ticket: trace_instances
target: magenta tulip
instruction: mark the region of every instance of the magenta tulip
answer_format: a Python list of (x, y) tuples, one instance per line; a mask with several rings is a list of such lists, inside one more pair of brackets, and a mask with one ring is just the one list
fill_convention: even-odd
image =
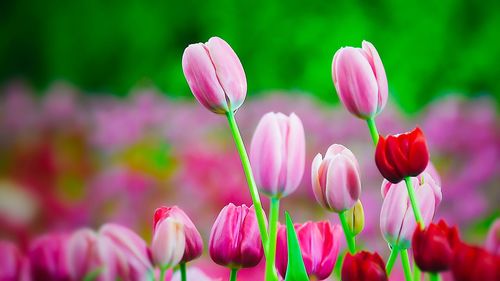
[(264, 115), (260, 121), (256, 129), (251, 143), (250, 158), (256, 182), (260, 190), (265, 194), (271, 197), (280, 198), (288, 195), (296, 190), (302, 178), (304, 169), (305, 159), (305, 139), (303, 126), (301, 121), (293, 112), (290, 116), (280, 113), (271, 112)]
[(359, 174), (359, 165), (353, 153), (342, 145), (334, 144), (327, 151), (324, 158), (319, 153), (314, 159), (312, 164), (311, 175), (313, 190), (317, 201), (327, 210), (339, 213), (352, 208), (359, 199), (361, 192), (361, 186)]
[(16, 245), (10, 242), (4, 241), (0, 241), (0, 281), (30, 281), (29, 263), (26, 257), (24, 257)]
[[(410, 247), (412, 236), (417, 226), (405, 184), (405, 182), (401, 182), (397, 184), (392, 184), (391, 188), (387, 188), (380, 215), (380, 228), (385, 239), (388, 243), (401, 249), (406, 249)], [(442, 197), (440, 187), (436, 185), (430, 185), (429, 180), (423, 182), (416, 178), (411, 178), (420, 209), (425, 225), (429, 224), (434, 216), (435, 211)], [(381, 189), (386, 190), (384, 182)]]
[(256, 266), (262, 258), (263, 254), (263, 249), (254, 208), (252, 205), (250, 208), (245, 205), (237, 206), (231, 203), (222, 209), (215, 222), (211, 231), (209, 243), (209, 252), (210, 256), (214, 262), (220, 265), (233, 268), (243, 268)]
[[(308, 276), (314, 280), (322, 280), (328, 278), (333, 270), (336, 262), (340, 246), (340, 242), (342, 238), (342, 228), (338, 225), (333, 225), (327, 221), (320, 222), (307, 222), (303, 224), (294, 224), (300, 246), (302, 255)], [(287, 249), (287, 244), (286, 227), (280, 224), (278, 232), (276, 266), (280, 274), (284, 279), (287, 269), (288, 260)]]
[(171, 207), (163, 207), (156, 209), (154, 216), (154, 228), (155, 232), (159, 223), (168, 218), (173, 218), (179, 222), (183, 225), (185, 241), (185, 248), (183, 256), (181, 262), (188, 262), (197, 258), (202, 255), (203, 247), (203, 241), (201, 236), (194, 224), (184, 211), (176, 206)]
[(485, 244), (485, 249), (494, 254), (500, 256), (500, 218), (497, 218), (493, 224), (492, 225), (488, 233)]
[(190, 45), (185, 49), (182, 59), (182, 65), (185, 76), (191, 90), (198, 101), (208, 109), (219, 114), (224, 114), (228, 112), (237, 110), (242, 104), (246, 96), (247, 84), (244, 71), (239, 59), (230, 46), (223, 39), (216, 37), (211, 37), (207, 43), (198, 43)]
[(386, 74), (381, 60), (377, 51), (373, 45), (366, 41), (362, 41), (362, 48), (345, 47), (338, 50), (334, 56), (332, 66), (332, 75), (334, 84), (340, 99), (349, 112), (361, 118), (365, 119), (372, 118), (381, 112), (387, 102), (388, 94), (388, 88)]
[(31, 275), (34, 281), (43, 281), (47, 280), (62, 281), (70, 280), (70, 276), (69, 269), (66, 263), (66, 250), (68, 237), (64, 234), (46, 234), (35, 239), (31, 244), (28, 253), (30, 264)]

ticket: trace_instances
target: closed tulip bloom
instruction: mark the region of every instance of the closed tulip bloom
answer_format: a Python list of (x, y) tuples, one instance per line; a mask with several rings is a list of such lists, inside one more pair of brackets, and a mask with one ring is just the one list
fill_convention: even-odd
[(401, 181), (406, 177), (413, 177), (417, 176), (425, 170), (429, 162), (429, 153), (423, 132), (418, 127), (410, 132), (397, 135), (390, 135), (386, 138), (381, 136), (376, 148), (375, 161), (378, 168), (383, 177), (392, 183), (397, 183)]
[(174, 218), (170, 217), (163, 220), (157, 225), (153, 234), (153, 237), (151, 245), (151, 249), (154, 263), (161, 268), (165, 269), (170, 268), (178, 264), (181, 260), (184, 254), (186, 240), (182, 223)]
[(67, 234), (46, 234), (35, 239), (31, 244), (28, 253), (30, 265), (31, 275), (34, 281), (43, 281), (47, 280), (62, 281), (70, 280), (70, 276), (68, 267), (66, 263), (66, 256)]
[(210, 256), (214, 262), (220, 265), (233, 268), (244, 268), (256, 266), (262, 258), (263, 254), (263, 249), (258, 226), (254, 208), (252, 205), (250, 208), (245, 205), (237, 206), (231, 203), (222, 209), (215, 222), (211, 231), (209, 243), (209, 252)]
[(201, 236), (197, 229), (191, 220), (183, 210), (176, 206), (172, 207), (163, 207), (159, 208), (155, 211), (154, 218), (154, 229), (156, 230), (157, 225), (167, 218), (172, 217), (183, 225), (183, 227), (185, 238), (185, 247), (184, 254), (180, 262), (188, 262), (197, 258), (202, 255), (203, 247), (203, 241)]
[(27, 258), (23, 256), (19, 249), (13, 243), (5, 241), (0, 241), (0, 281), (29, 281), (30, 279), (29, 264)]
[(377, 51), (373, 45), (366, 41), (362, 41), (362, 48), (347, 47), (339, 49), (335, 54), (332, 65), (332, 77), (338, 95), (341, 101), (348, 111), (360, 118), (366, 119), (372, 118), (381, 112), (387, 102), (388, 94), (388, 87), (386, 75), (382, 62)]
[(351, 151), (343, 146), (338, 144), (333, 144), (327, 151), (324, 158), (319, 153), (314, 159), (312, 163), (311, 176), (313, 191), (316, 198), (320, 205), (330, 211), (339, 213), (346, 210), (350, 209), (355, 205), (359, 198), (361, 193), (361, 186), (359, 174), (359, 165), (355, 157)]
[[(400, 183), (388, 189), (383, 202), (380, 215), (380, 227), (385, 240), (393, 246), (397, 246), (401, 249), (409, 249), (412, 236), (417, 226), (406, 187), (404, 181)], [(441, 196), (441, 190), (434, 190), (429, 183), (420, 184), (417, 178), (411, 178), (416, 195), (425, 225), (428, 225), (432, 220), (437, 206), (436, 202)]]
[(500, 256), (491, 253), (479, 247), (466, 245), (467, 244), (460, 243), (455, 249), (453, 258), (452, 267), (451, 267), (454, 280), (457, 281), (475, 281), (479, 280), (484, 281), (496, 281), (500, 280)]
[[(423, 173), (416, 177), (411, 179), (413, 186), (417, 186), (421, 187), (425, 185), (425, 187), (431, 189), (434, 194), (435, 201), (435, 208), (439, 205), (442, 200), (442, 193), (440, 183), (434, 179), (437, 176), (439, 181), (438, 174), (433, 176), (425, 170)], [(385, 198), (390, 188), (406, 188), (405, 184), (394, 184), (384, 179), (381, 188), (382, 197)]]
[(303, 176), (305, 161), (305, 138), (303, 126), (301, 120), (293, 113), (288, 116), (282, 113), (277, 113), (271, 112), (264, 115), (260, 121), (256, 129), (251, 143), (250, 158), (256, 182), (261, 191), (268, 196), (280, 198), (288, 195), (296, 190)]
[(492, 225), (488, 233), (485, 244), (485, 249), (496, 255), (500, 255), (500, 218), (499, 218), (495, 220), (495, 221)]
[[(338, 225), (333, 225), (326, 220), (321, 222), (307, 222), (303, 224), (296, 224), (294, 225), (301, 250), (303, 260), (308, 276), (314, 280), (323, 280), (329, 277), (334, 268), (337, 258), (340, 246), (340, 241), (342, 237), (342, 228)], [(278, 231), (276, 263), (276, 267), (281, 276), (284, 278), (287, 270), (288, 260), (286, 226), (280, 225)]]
[(344, 260), (341, 272), (341, 277), (342, 281), (387, 281), (388, 279), (385, 268), (385, 264), (384, 262), (378, 253), (371, 253), (366, 251), (362, 251), (355, 254), (347, 253)]
[(350, 228), (351, 233), (355, 236), (357, 235), (363, 230), (364, 226), (364, 211), (363, 206), (360, 200), (358, 200), (354, 206), (354, 207), (348, 210), (346, 214), (347, 220), (347, 222)]
[(208, 109), (215, 113), (224, 114), (230, 111), (234, 111), (238, 109), (245, 99), (247, 88), (247, 84), (244, 71), (239, 59), (230, 46), (223, 39), (216, 37), (211, 37), (207, 43), (198, 43), (190, 45), (185, 49), (182, 59), (182, 65), (184, 74), (191, 90), (194, 95), (199, 102)]
[(413, 235), (412, 242), (412, 247), (415, 260), (418, 266), (422, 271), (433, 272), (437, 272), (449, 270), (453, 259), (454, 248), (460, 243), (457, 227), (450, 228), (445, 221), (441, 220), (437, 224), (431, 223), (427, 228), (423, 229), (417, 227)]

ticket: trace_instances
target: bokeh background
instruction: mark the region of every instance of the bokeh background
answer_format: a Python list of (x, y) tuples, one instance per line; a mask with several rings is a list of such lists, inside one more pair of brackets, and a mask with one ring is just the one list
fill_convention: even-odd
[[(389, 104), (378, 119), (381, 134), (396, 133), (411, 129), (418, 123), (425, 130), (431, 149), (431, 159), (442, 178), (443, 202), (436, 216), (458, 225), (466, 240), (481, 245), (492, 221), (500, 215), (500, 124), (498, 114), (500, 95), (500, 41), (500, 1), (437, 1), (433, 3), (398, 1), (183, 1), (52, 1), (19, 1), (0, 1), (0, 238), (16, 242), (22, 250), (28, 248), (31, 240), (41, 233), (72, 230), (82, 227), (98, 228), (104, 222), (117, 222), (132, 228), (148, 241), (151, 236), (152, 213), (157, 206), (178, 204), (193, 218), (207, 244), (211, 225), (220, 209), (227, 203), (250, 203), (241, 166), (224, 118), (207, 111), (195, 102), (182, 74), (181, 55), (189, 43), (203, 42), (216, 35), (228, 41), (240, 57), (248, 79), (247, 101), (236, 116), (248, 145), (260, 116), (269, 111), (296, 112), (303, 121), (307, 136), (307, 159), (305, 175), (299, 190), (284, 201), (283, 208), (289, 210), (296, 221), (337, 219), (319, 208), (311, 193), (309, 164), (316, 153), (324, 153), (331, 143), (340, 143), (350, 147), (360, 160), (367, 225), (360, 242), (387, 255), (387, 250), (378, 226), (381, 202), (380, 185), (382, 180), (373, 162), (373, 147), (364, 123), (350, 115), (340, 106), (331, 79), (331, 63), (334, 52), (343, 45), (360, 46), (362, 40), (368, 40), (377, 47), (386, 68), (390, 91)], [(227, 271), (211, 264), (207, 254), (195, 264), (213, 276), (225, 276)], [(251, 270), (243, 274), (255, 279)]]

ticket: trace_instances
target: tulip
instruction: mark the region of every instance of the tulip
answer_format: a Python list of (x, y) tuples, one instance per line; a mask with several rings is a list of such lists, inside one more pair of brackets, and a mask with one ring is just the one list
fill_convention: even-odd
[(301, 121), (293, 112), (290, 116), (280, 113), (271, 112), (264, 115), (260, 121), (255, 131), (251, 144), (250, 159), (256, 182), (260, 190), (265, 194), (271, 197), (280, 198), (288, 195), (296, 190), (302, 178), (304, 169), (305, 159), (305, 139), (303, 126)]
[(191, 90), (198, 101), (208, 109), (217, 114), (223, 114), (236, 111), (242, 104), (246, 96), (247, 84), (245, 74), (242, 66), (236, 54), (226, 42), (220, 38), (216, 37), (211, 37), (207, 43), (198, 43), (190, 45), (185, 49), (182, 59), (182, 65), (184, 74)]
[(366, 251), (362, 251), (355, 254), (347, 253), (347, 254), (344, 260), (341, 272), (341, 279), (344, 281), (387, 281), (388, 277), (386, 273), (385, 266), (384, 262), (378, 253), (371, 253)]
[(176, 206), (171, 207), (163, 207), (159, 208), (155, 211), (154, 218), (154, 230), (156, 230), (157, 225), (167, 218), (172, 217), (183, 225), (185, 240), (185, 248), (181, 263), (185, 263), (193, 260), (201, 256), (203, 249), (203, 241), (200, 234), (191, 220), (183, 210)]
[[(333, 225), (326, 220), (321, 222), (307, 222), (303, 224), (296, 224), (294, 225), (301, 250), (303, 260), (308, 276), (314, 280), (322, 280), (328, 278), (333, 270), (338, 254), (340, 246), (340, 239), (342, 235), (342, 231), (340, 225)], [(287, 270), (288, 262), (288, 257), (286, 227), (280, 224), (278, 232), (277, 252), (276, 267), (281, 276), (284, 278)]]
[[(395, 186), (389, 188), (385, 196), (382, 206), (380, 216), (380, 227), (385, 240), (391, 245), (400, 249), (405, 249), (409, 248), (412, 235), (417, 225), (410, 202), (409, 196), (404, 182), (400, 182)], [(423, 220), (426, 225), (431, 222), (437, 206), (437, 202), (441, 197), (441, 192), (440, 188), (436, 190), (427, 182), (422, 183), (416, 178), (410, 178), (413, 183), (413, 188), (419, 203), (419, 208), (422, 213)], [(384, 183), (382, 188), (384, 190)]]
[(152, 240), (151, 247), (152, 254), (154, 263), (163, 270), (165, 270), (179, 264), (184, 255), (186, 239), (184, 233), (183, 224), (174, 218), (170, 217), (159, 222), (155, 229)]
[(450, 268), (454, 252), (453, 253), (454, 248), (460, 241), (457, 228), (455, 227), (452, 228), (447, 225), (445, 221), (441, 220), (437, 224), (431, 223), (425, 230), (417, 227), (413, 235), (412, 242), (412, 247), (415, 261), (420, 269), (423, 271), (432, 272), (439, 272), (448, 270)]
[(332, 77), (338, 96), (348, 111), (360, 118), (365, 119), (372, 118), (379, 114), (385, 106), (388, 96), (388, 88), (386, 74), (381, 60), (377, 51), (373, 45), (366, 41), (362, 41), (362, 48), (347, 47), (339, 49), (334, 56), (332, 66)]
[(27, 258), (23, 256), (15, 244), (5, 241), (0, 241), (0, 280), (3, 281), (26, 281), (30, 280), (29, 264)]
[(492, 225), (488, 233), (485, 244), (485, 249), (496, 255), (500, 255), (500, 218), (497, 218), (495, 222)]
[(28, 253), (30, 263), (31, 275), (34, 281), (41, 281), (48, 280), (63, 281), (70, 280), (70, 276), (68, 267), (66, 263), (66, 247), (68, 238), (66, 234), (46, 234), (35, 239), (31, 244)]
[(363, 230), (364, 226), (364, 211), (363, 206), (360, 200), (358, 200), (354, 207), (350, 209), (346, 212), (347, 221), (350, 228), (351, 233), (355, 236), (357, 235)]
[(460, 243), (455, 249), (451, 269), (455, 281), (474, 281), (478, 280), (485, 281), (496, 281), (500, 280), (500, 256), (492, 254), (485, 250), (479, 247), (466, 245), (467, 244)]
[[(431, 189), (434, 195), (435, 201), (435, 207), (436, 209), (442, 200), (442, 195), (440, 183), (435, 179), (436, 175), (432, 176), (431, 174), (425, 171), (417, 177), (411, 179), (413, 186), (420, 186), (420, 187), (425, 185), (426, 187)], [(404, 186), (400, 184), (394, 184), (384, 179), (381, 188), (382, 197), (385, 198), (390, 188), (404, 188)]]
[(359, 199), (361, 191), (361, 186), (359, 174), (359, 165), (355, 157), (351, 151), (343, 146), (338, 144), (333, 144), (327, 151), (323, 159), (321, 153), (315, 157), (312, 163), (311, 175), (313, 190), (315, 196), (320, 205), (330, 211), (340, 213), (352, 208)]
[(408, 177), (413, 177), (417, 176), (425, 170), (429, 161), (429, 154), (425, 138), (422, 131), (418, 127), (411, 132), (398, 135), (390, 135), (386, 138), (381, 136), (376, 148), (375, 159), (376, 164), (382, 176), (392, 183), (397, 183)]
[(256, 266), (262, 258), (263, 254), (263, 249), (253, 205), (250, 208), (245, 205), (237, 206), (231, 203), (222, 209), (215, 222), (212, 228), (209, 241), (209, 252), (210, 256), (214, 262), (220, 265), (233, 268), (244, 268)]

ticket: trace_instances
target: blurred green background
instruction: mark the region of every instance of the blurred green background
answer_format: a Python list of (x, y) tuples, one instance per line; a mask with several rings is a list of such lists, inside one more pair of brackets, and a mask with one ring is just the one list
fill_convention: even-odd
[(21, 76), (41, 91), (56, 79), (66, 80), (86, 91), (126, 95), (132, 87), (151, 84), (172, 96), (191, 97), (181, 69), (181, 57), (183, 50), (189, 43), (205, 41), (216, 34), (228, 41), (239, 55), (246, 71), (250, 94), (255, 95), (263, 91), (277, 89), (307, 91), (329, 102), (338, 102), (331, 80), (330, 67), (334, 52), (343, 45), (359, 46), (364, 38), (376, 46), (385, 64), (392, 97), (407, 113), (415, 112), (437, 96), (449, 92), (459, 92), (469, 95), (493, 94), (498, 105), (500, 89), (500, 1), (493, 0), (479, 1), (397, 1), (393, 0), (357, 1), (348, 0), (336, 1), (231, 1), (227, 0), (205, 1), (137, 1), (133, 0), (113, 1), (79, 0), (71, 1), (0, 1), (0, 84)]

